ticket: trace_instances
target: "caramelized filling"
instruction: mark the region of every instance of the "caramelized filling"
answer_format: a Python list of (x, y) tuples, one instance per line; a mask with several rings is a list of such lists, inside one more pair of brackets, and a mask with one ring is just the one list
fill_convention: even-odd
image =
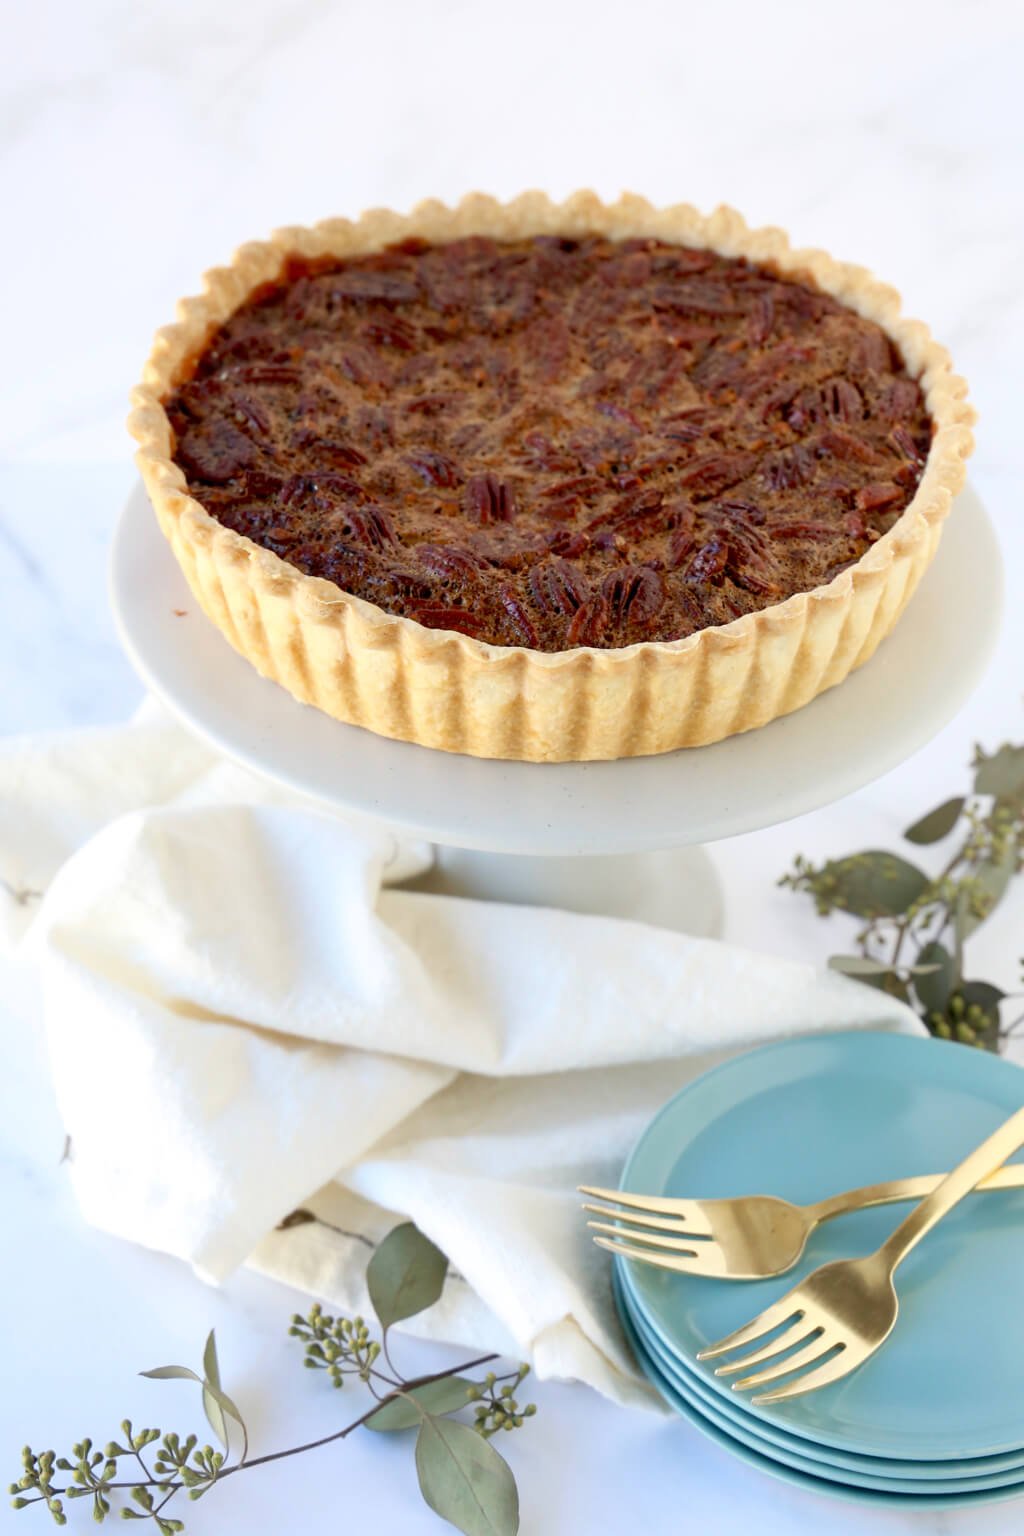
[(437, 247), (413, 240), (368, 256), (288, 265), (280, 280), (257, 291), (211, 338), (167, 406), (190, 491), (214, 517), (301, 569), (396, 614), (495, 643), (550, 651), (679, 638), (820, 585), (854, 562), (897, 520), (918, 487), (932, 431), (920, 390), (882, 329), (804, 281), (711, 253), (642, 239), (617, 243), (597, 236), (497, 242), (476, 237)]

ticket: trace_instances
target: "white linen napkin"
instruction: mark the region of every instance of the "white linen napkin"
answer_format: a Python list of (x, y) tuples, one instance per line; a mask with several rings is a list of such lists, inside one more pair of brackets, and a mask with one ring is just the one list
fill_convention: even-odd
[(2, 904), (11, 940), (23, 937), (39, 971), (57, 1100), (71, 1143), (70, 1175), (86, 1219), (109, 1232), (182, 1257), (214, 1282), (244, 1262), (342, 1308), (366, 1309), (362, 1278), (370, 1246), (401, 1217), (410, 1217), (449, 1255), (453, 1270), (439, 1304), (414, 1322), (418, 1331), (531, 1359), (539, 1375), (581, 1379), (620, 1401), (643, 1395), (612, 1313), (605, 1256), (591, 1244), (578, 1211), (577, 1182), (615, 1183), (627, 1150), (660, 1103), (721, 1056), (782, 1035), (833, 1028), (915, 1026), (909, 1010), (837, 975), (627, 921), (414, 893), (393, 883), (423, 867), (429, 852), (364, 832), (218, 758), (151, 704), (130, 725), (0, 748), (0, 873), (13, 898)]

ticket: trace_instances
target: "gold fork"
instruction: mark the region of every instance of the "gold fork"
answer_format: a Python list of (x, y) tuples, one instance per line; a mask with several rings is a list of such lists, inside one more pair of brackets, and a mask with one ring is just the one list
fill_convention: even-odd
[[(593, 1241), (617, 1255), (678, 1272), (732, 1280), (766, 1279), (786, 1272), (800, 1260), (811, 1232), (820, 1224), (841, 1215), (872, 1206), (920, 1200), (935, 1190), (947, 1175), (939, 1174), (899, 1179), (846, 1191), (809, 1205), (799, 1205), (771, 1195), (712, 1199), (656, 1198), (599, 1187), (580, 1186), (578, 1191), (606, 1204), (584, 1203), (583, 1210), (607, 1219), (587, 1223), (598, 1234)], [(979, 1192), (1024, 1187), (1024, 1163), (998, 1168), (978, 1185)]]
[(775, 1402), (813, 1391), (844, 1377), (865, 1362), (887, 1339), (897, 1320), (899, 1304), (893, 1278), (898, 1267), (925, 1234), (974, 1189), (976, 1185), (1024, 1143), (1024, 1107), (981, 1144), (925, 1197), (875, 1252), (865, 1257), (835, 1261), (821, 1266), (746, 1325), (698, 1353), (698, 1360), (711, 1359), (774, 1334), (767, 1342), (716, 1370), (717, 1375), (733, 1374), (767, 1362), (773, 1362), (733, 1383), (734, 1391), (764, 1386), (798, 1372), (794, 1378), (753, 1398), (755, 1405)]

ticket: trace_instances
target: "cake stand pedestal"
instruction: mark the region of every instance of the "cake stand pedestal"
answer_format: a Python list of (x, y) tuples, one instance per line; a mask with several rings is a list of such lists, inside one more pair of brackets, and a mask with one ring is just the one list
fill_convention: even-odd
[(705, 748), (607, 763), (536, 764), (481, 760), (387, 740), (298, 703), (239, 657), (199, 609), (139, 487), (124, 509), (111, 553), (112, 602), (122, 644), (144, 681), (189, 728), (230, 758), (349, 819), (367, 820), (435, 846), (434, 866), (412, 884), (425, 890), (629, 917), (704, 936), (718, 932), (722, 905), (712, 864), (699, 845), (773, 825), (837, 800), (886, 773), (926, 744), (959, 711), (984, 669), (997, 637), (1002, 599), (1002, 564), (991, 524), (978, 497), (969, 488), (956, 500), (934, 562), (893, 634), (866, 666), (801, 710), (756, 731)]

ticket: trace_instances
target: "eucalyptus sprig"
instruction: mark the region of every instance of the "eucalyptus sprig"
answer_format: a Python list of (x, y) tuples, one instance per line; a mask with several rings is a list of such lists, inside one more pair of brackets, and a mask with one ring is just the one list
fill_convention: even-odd
[(973, 785), (968, 794), (950, 799), (912, 823), (903, 836), (917, 847), (937, 844), (959, 834), (952, 851), (937, 874), (930, 875), (905, 858), (887, 851), (871, 850), (816, 866), (800, 856), (779, 884), (811, 895), (821, 916), (843, 911), (863, 920), (856, 937), (857, 954), (831, 956), (829, 965), (912, 1005), (934, 1035), (994, 1051), (1024, 1023), (1024, 1014), (1005, 1022), (1003, 1009), (1022, 993), (1010, 994), (992, 982), (969, 978), (965, 969), (965, 945), (979, 926), (989, 918), (1024, 865), (1024, 747), (1005, 744), (989, 756), (978, 746), (973, 761)]
[[(203, 1409), (221, 1450), (200, 1442), (197, 1435), (135, 1427), (127, 1418), (120, 1424), (121, 1439), (109, 1441), (101, 1451), (87, 1437), (73, 1446), (69, 1456), (23, 1449), (21, 1475), (10, 1487), (14, 1509), (43, 1505), (58, 1526), (68, 1523), (65, 1501), (87, 1500), (94, 1520), (102, 1523), (117, 1505), (122, 1519), (153, 1520), (162, 1536), (183, 1531), (183, 1521), (164, 1512), (181, 1493), (194, 1502), (235, 1475), (345, 1439), (359, 1427), (382, 1433), (416, 1429), (415, 1461), (421, 1494), (435, 1512), (467, 1536), (515, 1536), (519, 1523), (517, 1487), (509, 1465), (489, 1442), (497, 1431), (518, 1429), (536, 1410), (533, 1403), (520, 1407), (514, 1394), (529, 1371), (526, 1365), (476, 1378), (466, 1374), (497, 1359), (492, 1353), (430, 1375), (405, 1379), (392, 1361), (389, 1336), (391, 1326), (426, 1309), (440, 1297), (447, 1270), (446, 1256), (410, 1222), (395, 1228), (375, 1250), (367, 1269), (367, 1286), (381, 1336), (376, 1338), (363, 1318), (333, 1317), (314, 1304), (307, 1315), (294, 1314), (288, 1333), (302, 1343), (304, 1366), (325, 1372), (335, 1389), (353, 1376), (369, 1390), (374, 1402), (357, 1419), (317, 1440), (251, 1458), (242, 1412), (222, 1387), (214, 1332), (207, 1337), (201, 1373), (173, 1364), (140, 1373), (154, 1380), (191, 1380), (200, 1385)], [(237, 1459), (231, 1459), (229, 1420), (237, 1426), (242, 1440)], [(471, 1424), (454, 1417), (461, 1409), (474, 1412)]]

